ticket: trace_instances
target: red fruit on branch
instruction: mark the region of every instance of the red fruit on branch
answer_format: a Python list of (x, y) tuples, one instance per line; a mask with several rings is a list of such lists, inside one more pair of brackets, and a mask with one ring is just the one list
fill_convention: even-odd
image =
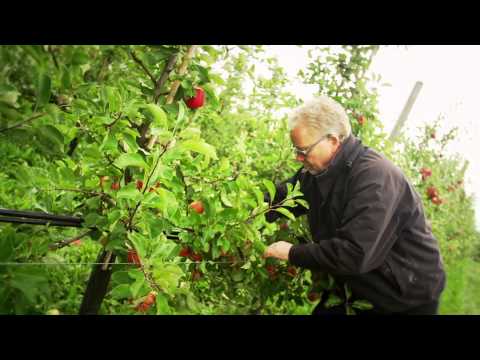
[(202, 257), (200, 254), (192, 253), (189, 258), (193, 261), (198, 262), (202, 261), (203, 258)]
[(130, 263), (140, 266), (141, 264), (140, 259), (137, 252), (135, 250), (131, 249), (128, 250), (127, 258), (127, 262)]
[(273, 280), (275, 280), (277, 277), (278, 269), (273, 265), (268, 265), (267, 264), (266, 269), (269, 274), (269, 277)]
[(287, 271), (291, 276), (295, 277), (297, 274), (297, 269), (296, 271), (295, 267), (291, 266), (289, 266), (287, 270)]
[(359, 116), (358, 116), (357, 120), (359, 124), (359, 125), (363, 126), (364, 125), (366, 120), (365, 116), (361, 115)]
[(179, 256), (184, 257), (189, 257), (191, 253), (190, 250), (190, 248), (186, 247), (185, 247), (180, 250)]
[(190, 204), (190, 208), (194, 210), (196, 213), (201, 214), (204, 212), (204, 207), (201, 201), (195, 201)]
[(316, 292), (310, 292), (307, 296), (309, 301), (314, 302), (319, 300), (320, 298), (320, 293)]
[(422, 174), (422, 179), (423, 181), (432, 175), (432, 170), (428, 168), (423, 168), (420, 170), (421, 176)]
[(433, 186), (431, 186), (427, 188), (427, 196), (431, 199), (435, 198), (433, 197), (438, 197), (439, 195), (438, 190)]
[(142, 190), (142, 189), (144, 185), (143, 181), (141, 180), (137, 180), (136, 183), (136, 187), (138, 190)]
[(114, 182), (113, 184), (112, 182), (111, 189), (116, 191), (120, 189), (120, 184), (118, 182)]
[(156, 292), (153, 292), (153, 291), (149, 293), (143, 303), (150, 306), (151, 305), (155, 303), (156, 297)]
[(437, 196), (436, 196), (431, 199), (432, 203), (434, 203), (436, 205), (441, 205), (443, 202), (444, 201)]
[(147, 312), (150, 307), (150, 305), (144, 304), (143, 302), (141, 303), (135, 307), (135, 310), (139, 312)]
[(191, 109), (195, 109), (199, 108), (203, 106), (205, 101), (205, 93), (203, 89), (198, 87), (196, 88), (195, 89), (195, 96), (190, 98), (186, 98), (186, 105)]

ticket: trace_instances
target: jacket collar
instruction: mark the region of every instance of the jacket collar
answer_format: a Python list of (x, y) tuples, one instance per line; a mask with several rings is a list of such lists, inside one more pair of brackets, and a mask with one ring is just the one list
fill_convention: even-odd
[(325, 179), (335, 177), (341, 173), (343, 169), (344, 170), (351, 167), (353, 161), (356, 156), (358, 151), (361, 146), (361, 140), (352, 135), (350, 135), (340, 146), (338, 151), (333, 158), (327, 168), (318, 174), (312, 176), (317, 180), (322, 181)]

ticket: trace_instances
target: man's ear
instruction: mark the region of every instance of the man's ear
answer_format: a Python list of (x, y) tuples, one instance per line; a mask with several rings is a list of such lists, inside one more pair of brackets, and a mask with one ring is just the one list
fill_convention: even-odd
[(338, 147), (339, 146), (341, 142), (339, 137), (336, 135), (333, 134), (329, 135), (328, 139), (330, 142), (334, 147)]

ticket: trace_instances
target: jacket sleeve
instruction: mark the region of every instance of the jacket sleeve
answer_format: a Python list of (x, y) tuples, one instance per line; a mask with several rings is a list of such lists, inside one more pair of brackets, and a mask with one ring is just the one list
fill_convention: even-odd
[[(303, 167), (298, 170), (296, 174), (287, 180), (276, 185), (276, 190), (274, 199), (272, 203), (274, 206), (286, 198), (287, 194), (287, 183), (291, 183), (294, 187), (299, 178)], [(276, 211), (270, 211), (265, 214), (266, 222), (273, 222), (279, 218), (287, 218), (283, 215)], [(292, 208), (287, 209), (296, 217), (306, 214), (309, 210), (304, 207), (298, 204), (297, 206)], [(264, 201), (270, 202), (270, 197), (268, 193), (264, 193)], [(300, 198), (305, 200), (304, 196)]]
[(388, 252), (395, 243), (399, 220), (395, 214), (406, 185), (405, 181), (399, 169), (387, 164), (376, 164), (358, 172), (352, 179), (349, 191), (350, 192), (341, 221), (335, 237), (324, 239), (316, 243), (294, 245), (289, 251), (289, 262), (297, 266), (315, 270), (330, 272), (334, 274), (347, 275), (366, 273), (380, 266), (384, 261)]

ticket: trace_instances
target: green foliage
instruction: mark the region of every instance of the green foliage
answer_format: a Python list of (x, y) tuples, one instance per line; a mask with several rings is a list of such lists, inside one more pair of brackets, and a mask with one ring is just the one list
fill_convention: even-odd
[[(96, 227), (96, 232), (83, 238), (80, 246), (71, 245), (59, 250), (49, 250), (49, 244), (77, 236), (85, 230), (0, 224), (0, 261), (35, 265), (1, 266), (0, 313), (52, 313), (73, 314), (78, 311), (90, 270), (99, 250), (104, 248), (115, 253), (116, 261), (108, 294), (101, 307), (101, 314), (138, 314), (141, 306), (154, 291), (157, 296), (145, 314), (308, 314), (316, 303), (307, 301), (307, 292), (314, 284), (310, 272), (299, 269), (292, 270), (285, 262), (262, 258), (268, 244), (281, 240), (297, 243), (299, 237), (310, 238), (305, 218), (293, 218), (291, 208), (309, 205), (296, 198), (300, 193), (298, 187), (289, 187), (287, 198), (277, 206), (264, 202), (263, 194), (276, 195), (274, 184), (292, 175), (299, 167), (292, 154), (286, 117), (278, 115), (279, 111), (296, 107), (300, 102), (283, 88), (289, 80), (276, 60), (264, 57), (262, 46), (199, 46), (183, 77), (178, 75), (178, 68), (187, 51), (187, 46), (0, 46), (0, 152), (2, 159), (0, 166), (0, 204), (6, 208), (35, 210), (80, 216), (85, 218), (84, 227)], [(367, 86), (372, 80), (364, 76), (377, 47), (345, 46), (338, 52), (328, 49), (318, 49), (307, 69), (301, 74), (306, 82), (319, 84), (319, 92), (332, 96), (346, 107), (355, 133), (367, 144), (391, 156), (411, 176), (422, 195), (427, 184), (418, 179), (418, 167), (442, 164), (429, 180), (440, 188), (442, 196), (450, 181), (462, 181), (464, 170), (456, 167), (457, 159), (435, 159), (435, 151), (404, 141), (405, 155), (393, 151), (383, 132), (376, 107), (376, 91)], [(445, 195), (446, 205), (436, 206), (423, 199), (447, 261), (454, 262), (473, 253), (478, 235), (473, 230), (471, 200), (460, 190)], [(195, 86), (201, 86), (206, 92), (206, 105), (196, 110), (189, 109), (183, 99), (193, 95)], [(264, 214), (269, 210), (280, 212), (288, 228), (266, 222)], [(348, 290), (344, 290), (349, 312), (368, 307), (364, 302), (348, 303)], [(166, 98), (175, 80), (181, 81), (172, 103), (167, 103)], [(261, 77), (256, 74), (254, 60), (266, 66), (270, 75)], [(135, 249), (142, 265), (129, 264), (127, 252)], [(320, 282), (320, 290), (333, 289), (335, 284), (328, 278)], [(171, 72), (161, 77), (173, 55), (177, 61)], [(204, 211), (198, 213), (189, 205), (195, 201), (202, 203)], [(452, 212), (461, 212), (466, 215), (452, 221), (447, 215)], [(186, 248), (196, 256), (180, 256), (180, 251)], [(244, 88), (244, 83), (251, 83), (251, 92)]]

